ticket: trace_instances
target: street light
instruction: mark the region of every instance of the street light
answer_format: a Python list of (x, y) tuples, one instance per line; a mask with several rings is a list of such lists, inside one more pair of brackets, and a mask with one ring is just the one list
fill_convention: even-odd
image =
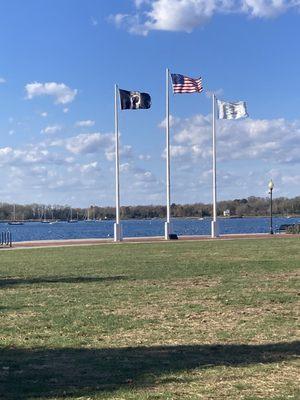
[(273, 217), (272, 200), (272, 194), (274, 186), (272, 179), (269, 182), (268, 186), (269, 190), (270, 198), (270, 234), (273, 234)]

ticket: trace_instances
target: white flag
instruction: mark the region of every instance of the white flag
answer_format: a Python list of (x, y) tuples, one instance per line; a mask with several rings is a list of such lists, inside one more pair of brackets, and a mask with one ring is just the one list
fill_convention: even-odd
[(246, 107), (246, 103), (243, 101), (233, 103), (231, 102), (226, 102), (219, 100), (217, 100), (218, 108), (219, 119), (238, 119), (244, 117), (248, 117), (247, 109)]

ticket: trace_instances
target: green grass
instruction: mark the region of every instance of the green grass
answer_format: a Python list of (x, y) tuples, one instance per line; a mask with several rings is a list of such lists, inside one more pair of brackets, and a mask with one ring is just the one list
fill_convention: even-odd
[(242, 240), (203, 242), (180, 242), (148, 244), (110, 244), (97, 246), (7, 251), (0, 251), (0, 399), (51, 399), (124, 399), (128, 400), (147, 399), (273, 399), (300, 399), (296, 359), (299, 349), (297, 330), (299, 287), (297, 276), (300, 264), (299, 238), (271, 238), (262, 240)]

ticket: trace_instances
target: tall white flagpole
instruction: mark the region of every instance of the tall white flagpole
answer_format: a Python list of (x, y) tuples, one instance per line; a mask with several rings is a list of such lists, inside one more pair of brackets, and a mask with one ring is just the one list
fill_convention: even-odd
[(169, 239), (169, 235), (171, 232), (170, 209), (170, 127), (169, 104), (169, 70), (167, 67), (166, 72), (166, 173), (167, 207), (167, 220), (165, 223), (165, 239), (167, 240)]
[(114, 225), (114, 241), (117, 242), (122, 240), (122, 230), (120, 222), (120, 196), (119, 173), (119, 131), (118, 108), (118, 87), (116, 83), (115, 85), (115, 163), (116, 185), (116, 221)]
[(217, 189), (216, 168), (216, 98), (214, 93), (212, 96), (212, 105), (213, 109), (212, 110), (213, 114), (212, 127), (212, 131), (213, 153), (213, 186), (212, 184), (213, 190), (212, 192), (213, 196), (213, 219), (211, 223), (211, 238), (215, 238), (219, 236), (218, 226), (217, 215)]

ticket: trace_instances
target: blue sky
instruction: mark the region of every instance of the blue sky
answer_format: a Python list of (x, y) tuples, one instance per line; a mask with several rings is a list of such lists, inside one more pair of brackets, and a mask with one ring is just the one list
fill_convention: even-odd
[(120, 112), (121, 154), (121, 204), (165, 204), (165, 133), (163, 128), (165, 96), (165, 69), (193, 77), (203, 76), (204, 93), (189, 95), (171, 95), (172, 189), (171, 201), (176, 203), (211, 202), (211, 100), (208, 93), (214, 91), (221, 99), (230, 101), (243, 100), (247, 102), (250, 118), (236, 121), (218, 121), (218, 199), (227, 199), (266, 195), (269, 178), (275, 181), (274, 196), (299, 196), (300, 174), (299, 164), (300, 124), (299, 114), (300, 28), (300, 1), (268, 0), (113, 0), (109, 1), (73, 0), (28, 0), (24, 2), (2, 0), (0, 7), (0, 47), (1, 53), (0, 76), (0, 167), (2, 172), (0, 201), (27, 203), (69, 204), (84, 207), (91, 204), (114, 205), (114, 123), (113, 94), (115, 82), (123, 89), (145, 91), (152, 95), (152, 109)]

